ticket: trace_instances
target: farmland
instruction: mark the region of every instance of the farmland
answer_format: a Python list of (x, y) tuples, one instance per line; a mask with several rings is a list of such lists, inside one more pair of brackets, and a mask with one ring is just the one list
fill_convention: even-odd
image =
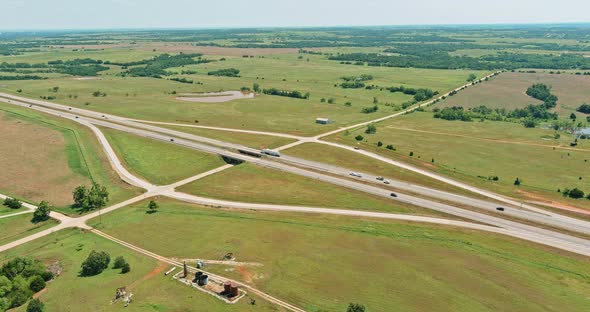
[[(590, 175), (590, 133), (581, 135), (590, 122), (580, 105), (590, 102), (590, 25), (560, 25), (436, 26), (208, 29), (0, 32), (0, 193), (40, 207), (33, 212), (8, 199), (0, 209), (0, 267), (15, 257), (29, 256), (63, 272), (36, 294), (48, 311), (288, 311), (293, 312), (464, 311), (584, 311), (590, 300)], [(39, 290), (39, 276), (14, 276), (6, 266), (0, 269), (0, 311), (25, 311), (29, 295)], [(163, 273), (174, 267), (200, 266), (212, 283), (234, 280), (249, 294), (234, 305), (218, 299), (234, 300), (235, 285), (207, 294), (200, 291), (222, 285), (187, 287)], [(99, 275), (82, 277), (101, 260), (81, 264), (93, 250), (124, 257), (130, 265), (129, 273), (114, 269), (112, 261)], [(125, 309), (122, 302), (110, 302), (119, 286), (133, 293), (133, 302)], [(50, 220), (33, 224), (34, 220), (50, 215)], [(50, 212), (39, 202), (49, 201)]]
[[(465, 108), (470, 108), (482, 105), (485, 105), (491, 108), (504, 108), (509, 109), (522, 108), (530, 104), (539, 104), (542, 102), (526, 95), (525, 92), (531, 85), (538, 83), (544, 83), (552, 88), (552, 92), (559, 98), (558, 105), (554, 110), (561, 116), (568, 117), (573, 112), (582, 104), (590, 102), (590, 76), (578, 75), (571, 73), (555, 74), (551, 74), (546, 71), (538, 73), (514, 73), (510, 72), (504, 73), (496, 77), (489, 81), (468, 89), (455, 96), (450, 97), (446, 100), (441, 102), (440, 107), (461, 106)], [(581, 121), (585, 119), (585, 114), (576, 112), (579, 116)]]
[[(428, 112), (419, 112), (377, 124), (377, 133), (373, 135), (364, 135), (364, 128), (351, 132), (347, 135), (341, 134), (328, 138), (334, 141), (356, 144), (355, 135), (362, 134), (366, 138), (359, 144), (364, 148), (388, 157), (417, 165), (424, 168), (442, 173), (448, 176), (490, 189), (507, 195), (525, 199), (555, 201), (563, 200), (572, 205), (590, 207), (587, 200), (568, 201), (557, 192), (558, 189), (577, 187), (583, 189), (590, 189), (588, 178), (585, 174), (589, 165), (588, 160), (590, 156), (586, 142), (581, 142), (580, 149), (570, 150), (566, 139), (552, 140), (554, 131), (539, 129), (527, 129), (518, 124), (488, 121), (482, 122), (468, 122), (437, 120)], [(392, 144), (397, 151), (392, 151), (375, 146), (379, 140), (386, 145)], [(517, 177), (524, 181), (520, 187), (513, 186), (513, 182)], [(498, 182), (489, 180), (489, 176), (499, 176)], [(554, 149), (554, 145), (563, 147)]]
[[(108, 188), (112, 202), (117, 202), (137, 194), (137, 190), (123, 183), (111, 169), (107, 159), (93, 134), (88, 130), (76, 124), (39, 113), (29, 111), (4, 104), (0, 104), (0, 108), (5, 113), (0, 123), (10, 130), (4, 131), (2, 135), (7, 137), (1, 148), (8, 148), (12, 144), (16, 144), (12, 149), (19, 153), (3, 153), (6, 160), (1, 162), (3, 172), (8, 173), (2, 191), (14, 196), (36, 202), (47, 199), (58, 210), (67, 214), (78, 214), (77, 210), (71, 207), (71, 193), (74, 187), (82, 184), (89, 185), (92, 179)], [(54, 145), (43, 144), (53, 139)]]
[[(489, 311), (511, 307), (529, 311), (539, 310), (546, 306), (558, 306), (562, 309), (577, 310), (586, 305), (588, 286), (588, 260), (554, 252), (518, 241), (476, 232), (371, 219), (354, 220), (335, 216), (319, 215), (313, 217), (283, 213), (261, 212), (243, 212), (205, 208), (161, 199), (159, 212), (146, 215), (146, 202), (136, 204), (103, 217), (102, 224), (90, 221), (101, 230), (166, 256), (180, 258), (220, 259), (226, 252), (232, 252), (238, 261), (262, 263), (261, 267), (243, 267), (209, 266), (209, 270), (230, 275), (252, 285), (271, 291), (309, 311), (342, 310), (351, 299), (364, 302), (370, 310), (385, 311), (393, 308), (408, 311), (421, 311), (428, 307), (438, 306), (437, 311)], [(173, 237), (199, 237), (187, 244), (182, 240), (169, 240)], [(372, 281), (361, 288), (351, 281)]]

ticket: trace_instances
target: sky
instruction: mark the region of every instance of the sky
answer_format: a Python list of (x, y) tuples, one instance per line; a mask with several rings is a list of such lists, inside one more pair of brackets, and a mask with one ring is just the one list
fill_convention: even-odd
[(0, 0), (0, 30), (100, 29), (127, 28), (204, 28), (322, 26), (412, 25), (433, 24), (500, 24), (523, 23), (573, 23), (590, 22), (590, 0), (395, 0), (292, 0), (288, 1), (274, 0), (73, 0)]

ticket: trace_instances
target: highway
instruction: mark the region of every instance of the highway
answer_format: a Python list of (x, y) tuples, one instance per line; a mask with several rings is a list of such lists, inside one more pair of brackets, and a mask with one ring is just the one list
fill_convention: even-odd
[[(378, 182), (373, 175), (363, 174), (363, 183), (351, 181), (349, 174), (351, 170), (290, 156), (255, 158), (232, 151), (240, 149), (257, 151), (242, 145), (230, 143), (169, 129), (141, 123), (125, 118), (38, 100), (32, 100), (0, 93), (0, 99), (12, 104), (39, 110), (46, 113), (70, 119), (88, 126), (91, 124), (114, 129), (145, 137), (180, 145), (208, 153), (217, 154), (249, 162), (265, 167), (292, 173), (354, 189), (406, 203), (440, 211), (465, 218), (467, 209), (459, 209), (447, 205), (444, 209), (436, 205), (440, 204), (432, 200), (425, 202), (417, 197), (397, 192), (398, 197), (391, 198), (389, 188)], [(493, 198), (493, 201), (485, 201), (400, 181), (387, 177), (391, 187), (426, 197), (456, 203), (462, 206), (467, 206), (500, 216), (508, 216), (580, 233), (590, 234), (590, 222), (562, 215), (527, 205), (520, 208), (521, 204), (518, 202), (441, 177), (447, 183)], [(368, 152), (356, 150), (348, 146), (337, 146), (376, 157), (382, 161), (406, 168), (410, 166)], [(155, 187), (146, 181), (140, 181), (139, 186), (146, 189)], [(491, 224), (479, 214), (475, 221)], [(131, 184), (129, 180), (138, 178), (131, 176), (122, 176), (123, 180)], [(103, 146), (107, 146), (105, 137), (97, 134)], [(435, 175), (424, 170), (413, 168), (425, 175)], [(366, 186), (366, 182), (374, 184), (378, 183), (379, 187)], [(497, 211), (498, 206), (506, 209), (501, 212)], [(122, 168), (122, 164), (116, 162), (115, 166)], [(325, 144), (333, 145), (330, 141)], [(92, 129), (96, 133), (99, 129)], [(107, 153), (113, 152), (107, 149)]]
[[(229, 151), (223, 148), (177, 137), (173, 138), (168, 134), (140, 129), (125, 125), (127, 123), (124, 118), (119, 119), (112, 118), (110, 115), (97, 119), (82, 116), (79, 111), (72, 109), (71, 113), (66, 106), (66, 112), (47, 107), (46, 102), (43, 106), (11, 100), (9, 103), (42, 111), (78, 122), (87, 126), (92, 125), (107, 127), (141, 136), (177, 144), (210, 153), (218, 154), (250, 162), (261, 166), (292, 173), (350, 188), (414, 205), (443, 212), (494, 226), (503, 229), (503, 234), (513, 236), (585, 255), (590, 255), (590, 244), (587, 240), (496, 217), (414, 196), (399, 193), (395, 199), (390, 196), (390, 191), (382, 188), (304, 169), (265, 158), (256, 158)], [(572, 218), (554, 219), (550, 216), (534, 212), (527, 213), (533, 213), (540, 218), (544, 218), (564, 227), (569, 227), (571, 223), (585, 232), (587, 228), (586, 222)], [(205, 200), (195, 197), (191, 198), (205, 204), (233, 207), (246, 204), (251, 209), (267, 209), (271, 208), (262, 205), (239, 203), (239, 205), (227, 201)], [(166, 196), (187, 200), (187, 194), (181, 195), (168, 189)], [(145, 184), (146, 190), (158, 188), (144, 181), (133, 181), (136, 183)], [(123, 174), (125, 180), (135, 180)], [(114, 153), (105, 147), (108, 154)], [(162, 129), (163, 133), (172, 130)], [(134, 121), (129, 125), (136, 125)], [(58, 104), (48, 103), (52, 106)], [(117, 123), (112, 122), (116, 119)]]

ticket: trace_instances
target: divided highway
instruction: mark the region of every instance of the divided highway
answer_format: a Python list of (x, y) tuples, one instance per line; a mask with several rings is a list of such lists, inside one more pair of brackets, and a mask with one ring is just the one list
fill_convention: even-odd
[[(286, 163), (290, 162), (309, 167), (313, 166), (316, 171), (319, 165), (323, 170), (332, 174), (341, 175), (346, 173), (345, 169), (317, 163), (310, 163), (306, 161), (293, 158), (285, 158), (284, 163), (274, 159), (256, 158), (229, 151), (228, 149), (244, 148), (240, 145), (227, 143), (163, 128), (142, 124), (120, 117), (84, 110), (71, 108), (57, 104), (6, 95), (2, 95), (2, 101), (12, 104), (27, 107), (72, 120), (88, 126), (88, 124), (112, 128), (141, 136), (168, 142), (184, 146), (209, 153), (217, 154), (254, 163), (261, 166), (284, 171), (335, 184), (414, 205), (447, 213), (498, 227), (504, 234), (528, 240), (566, 250), (590, 256), (590, 242), (587, 240), (484, 214), (418, 197), (400, 193), (395, 199), (390, 196), (391, 191), (382, 188), (353, 181), (343, 178), (303, 169)], [(538, 220), (543, 223), (578, 231), (588, 233), (589, 226), (587, 222), (558, 215), (556, 217), (549, 214), (522, 210), (518, 210), (519, 216), (531, 221)], [(468, 201), (464, 204), (480, 206), (484, 209), (491, 209), (498, 204), (468, 198), (463, 196), (416, 186), (399, 182), (398, 188), (411, 188), (411, 192), (430, 192), (429, 197), (443, 197), (449, 201)], [(223, 201), (216, 201), (222, 205), (230, 207), (236, 203)], [(176, 195), (170, 191), (171, 197), (184, 197)], [(256, 209), (255, 204), (247, 204), (252, 208)], [(207, 200), (215, 205), (215, 200)], [(154, 185), (145, 185), (150, 189)]]

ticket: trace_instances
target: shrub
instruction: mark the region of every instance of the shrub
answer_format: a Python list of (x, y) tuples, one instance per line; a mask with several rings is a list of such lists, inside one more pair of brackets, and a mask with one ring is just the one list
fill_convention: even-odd
[(127, 264), (127, 263), (123, 257), (122, 256), (118, 256), (120, 257), (115, 258), (113, 265), (113, 269), (118, 269), (123, 268), (124, 265)]
[(8, 197), (4, 199), (3, 205), (8, 207), (12, 209), (18, 209), (22, 207), (22, 203), (18, 200), (14, 198), (12, 198)]
[(43, 312), (44, 310), (44, 305), (39, 299), (35, 298), (36, 299), (32, 299), (27, 306), (26, 312)]
[(367, 127), (367, 129), (365, 131), (366, 134), (375, 134), (377, 131), (377, 129), (375, 125), (373, 124), (369, 124)]
[(46, 283), (44, 279), (40, 276), (38, 275), (34, 277), (33, 277), (31, 281), (30, 280), (29, 288), (35, 293), (39, 292), (40, 291), (46, 287)]
[(358, 135), (354, 138), (358, 141), (361, 141), (365, 138), (361, 135)]
[(128, 273), (129, 271), (130, 273), (131, 268), (130, 270), (130, 265), (127, 263), (125, 263), (121, 269), (121, 273), (124, 274)]

